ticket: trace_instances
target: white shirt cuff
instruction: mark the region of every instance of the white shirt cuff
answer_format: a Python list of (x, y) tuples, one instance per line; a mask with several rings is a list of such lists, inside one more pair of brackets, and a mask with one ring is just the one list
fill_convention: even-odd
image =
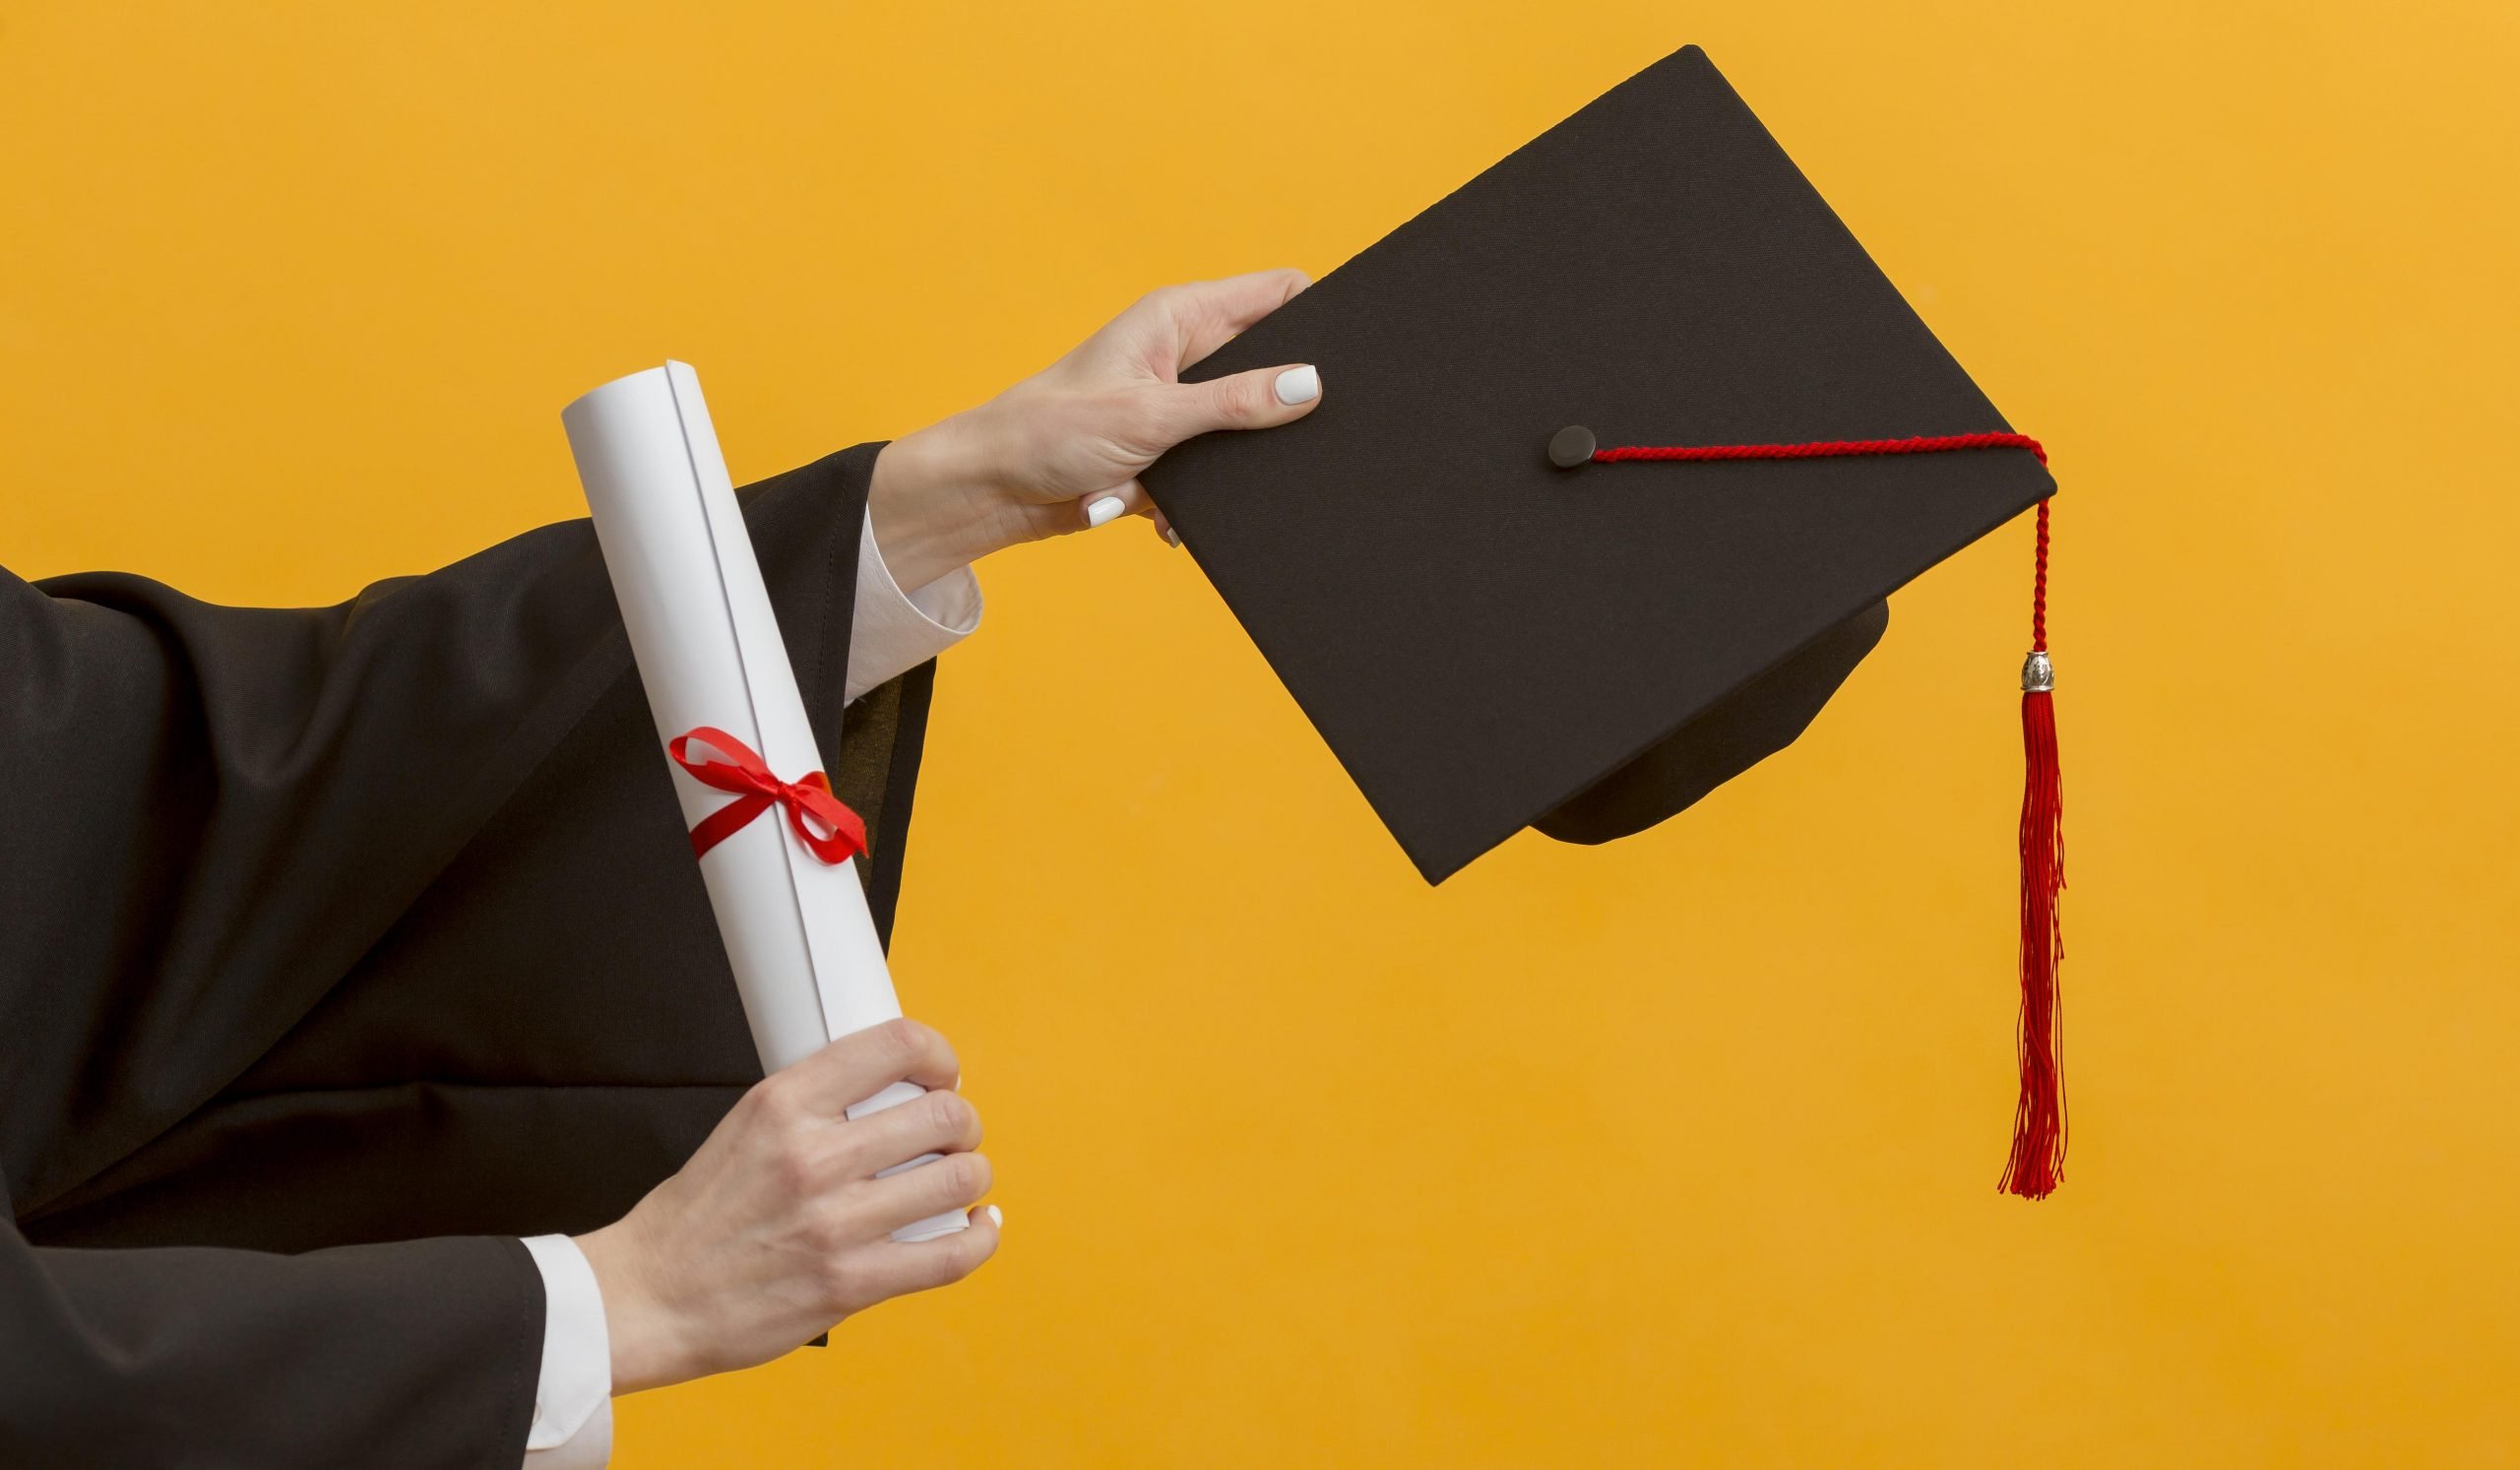
[(608, 1460), (611, 1441), (610, 1377), (608, 1332), (599, 1286), (581, 1250), (569, 1237), (551, 1234), (522, 1241), (543, 1278), (546, 1308), (540, 1372), (523, 1470), (601, 1470)]
[(902, 591), (881, 554), (870, 519), (862, 523), (846, 693), (849, 702), (937, 656), (976, 630), (984, 607), (976, 576), (967, 565), (910, 593)]

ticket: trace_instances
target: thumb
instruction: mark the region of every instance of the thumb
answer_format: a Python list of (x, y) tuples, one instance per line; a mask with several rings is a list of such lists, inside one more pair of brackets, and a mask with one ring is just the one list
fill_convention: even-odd
[(1203, 433), (1221, 429), (1257, 429), (1290, 422), (1310, 413), (1322, 397), (1320, 372), (1312, 365), (1304, 364), (1250, 370), (1204, 382), (1175, 385), (1164, 391), (1165, 410), (1160, 419), (1167, 448)]

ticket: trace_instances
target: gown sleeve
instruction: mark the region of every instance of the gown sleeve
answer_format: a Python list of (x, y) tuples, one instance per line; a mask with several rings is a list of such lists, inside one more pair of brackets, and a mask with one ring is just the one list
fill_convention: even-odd
[[(210, 606), (136, 576), (92, 573), (32, 584), (0, 572), (0, 1174), (15, 1224), (0, 1237), (0, 1444), (27, 1436), (30, 1463), (156, 1463), (179, 1446), (256, 1446), (200, 1463), (514, 1465), (523, 1447), (540, 1347), (541, 1282), (516, 1236), (607, 1219), (673, 1166), (752, 1075), (723, 966), (593, 534), (581, 520), (533, 532), (432, 574), (383, 583), (333, 608), (258, 609)], [(852, 592), (872, 444), (746, 488), (744, 509), (835, 782), (868, 818), (875, 847), (863, 869), (880, 925), (889, 925), (932, 664), (850, 706), (851, 744), (841, 743)], [(443, 1413), (446, 1424), (369, 1438), (332, 1433)], [(620, 1141), (584, 1159), (569, 1152), (603, 1127)], [(643, 1013), (638, 986), (689, 1014)]]
[(0, 1228), (0, 1463), (73, 1468), (176, 1464), (315, 1470), (356, 1465), (392, 1470), (514, 1469), (522, 1459), (539, 1363), (542, 1285), (518, 1240), (445, 1238), (284, 1255), (234, 1249), (177, 1247), (132, 1250), (29, 1247), (14, 1229)]

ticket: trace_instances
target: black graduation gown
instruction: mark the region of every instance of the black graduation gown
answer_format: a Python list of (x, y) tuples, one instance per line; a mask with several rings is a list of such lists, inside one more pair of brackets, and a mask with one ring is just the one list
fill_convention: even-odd
[[(216, 607), (121, 573), (0, 583), (0, 1185), (15, 1226), (0, 1230), (0, 1464), (516, 1467), (538, 1374), (543, 1293), (517, 1236), (596, 1228), (678, 1166), (759, 1071), (590, 525), (581, 520), (533, 532), (431, 575), (381, 583), (341, 607), (282, 610)], [(880, 927), (890, 928), (934, 667), (929, 664), (842, 709), (870, 444), (743, 490), (748, 523), (835, 786), (870, 827), (862, 871)]]

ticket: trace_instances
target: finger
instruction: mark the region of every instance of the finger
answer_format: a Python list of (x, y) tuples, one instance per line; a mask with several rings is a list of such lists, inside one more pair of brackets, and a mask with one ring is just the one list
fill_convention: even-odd
[(888, 1232), (941, 1213), (973, 1206), (987, 1193), (993, 1179), (993, 1167), (984, 1153), (949, 1153), (933, 1162), (857, 1184), (865, 1220)]
[(1133, 479), (1126, 483), (1082, 497), (1075, 502), (1081, 529), (1095, 529), (1126, 516), (1147, 513), (1153, 506), (1140, 482)]
[(896, 1083), (905, 1081), (925, 1089), (951, 1088), (960, 1076), (960, 1062), (949, 1043), (929, 1026), (903, 1018), (897, 1018), (839, 1039), (778, 1074), (763, 1086), (791, 1090), (801, 1104), (816, 1114), (835, 1117)]
[(1307, 364), (1250, 370), (1200, 383), (1175, 385), (1154, 390), (1159, 395), (1156, 424), (1166, 449), (1198, 435), (1218, 429), (1257, 429), (1286, 423), (1311, 413), (1320, 401), (1323, 389), (1319, 370)]
[(1154, 528), (1159, 536), (1168, 546), (1176, 548), (1181, 544), (1180, 538), (1165, 514), (1159, 509), (1151, 508), (1149, 512)]
[(943, 1287), (966, 1278), (995, 1254), (1002, 1238), (1002, 1212), (994, 1204), (969, 1210), (967, 1229), (923, 1242), (909, 1244), (892, 1243), (878, 1247), (892, 1295)]
[(850, 1121), (845, 1131), (843, 1146), (849, 1158), (850, 1178), (868, 1178), (921, 1156), (973, 1151), (983, 1139), (979, 1113), (958, 1093), (936, 1089), (903, 1105)]
[(1226, 342), (1254, 325), (1309, 286), (1309, 277), (1289, 267), (1179, 287), (1170, 301), (1178, 335), (1178, 368), (1187, 368), (1212, 353)]

